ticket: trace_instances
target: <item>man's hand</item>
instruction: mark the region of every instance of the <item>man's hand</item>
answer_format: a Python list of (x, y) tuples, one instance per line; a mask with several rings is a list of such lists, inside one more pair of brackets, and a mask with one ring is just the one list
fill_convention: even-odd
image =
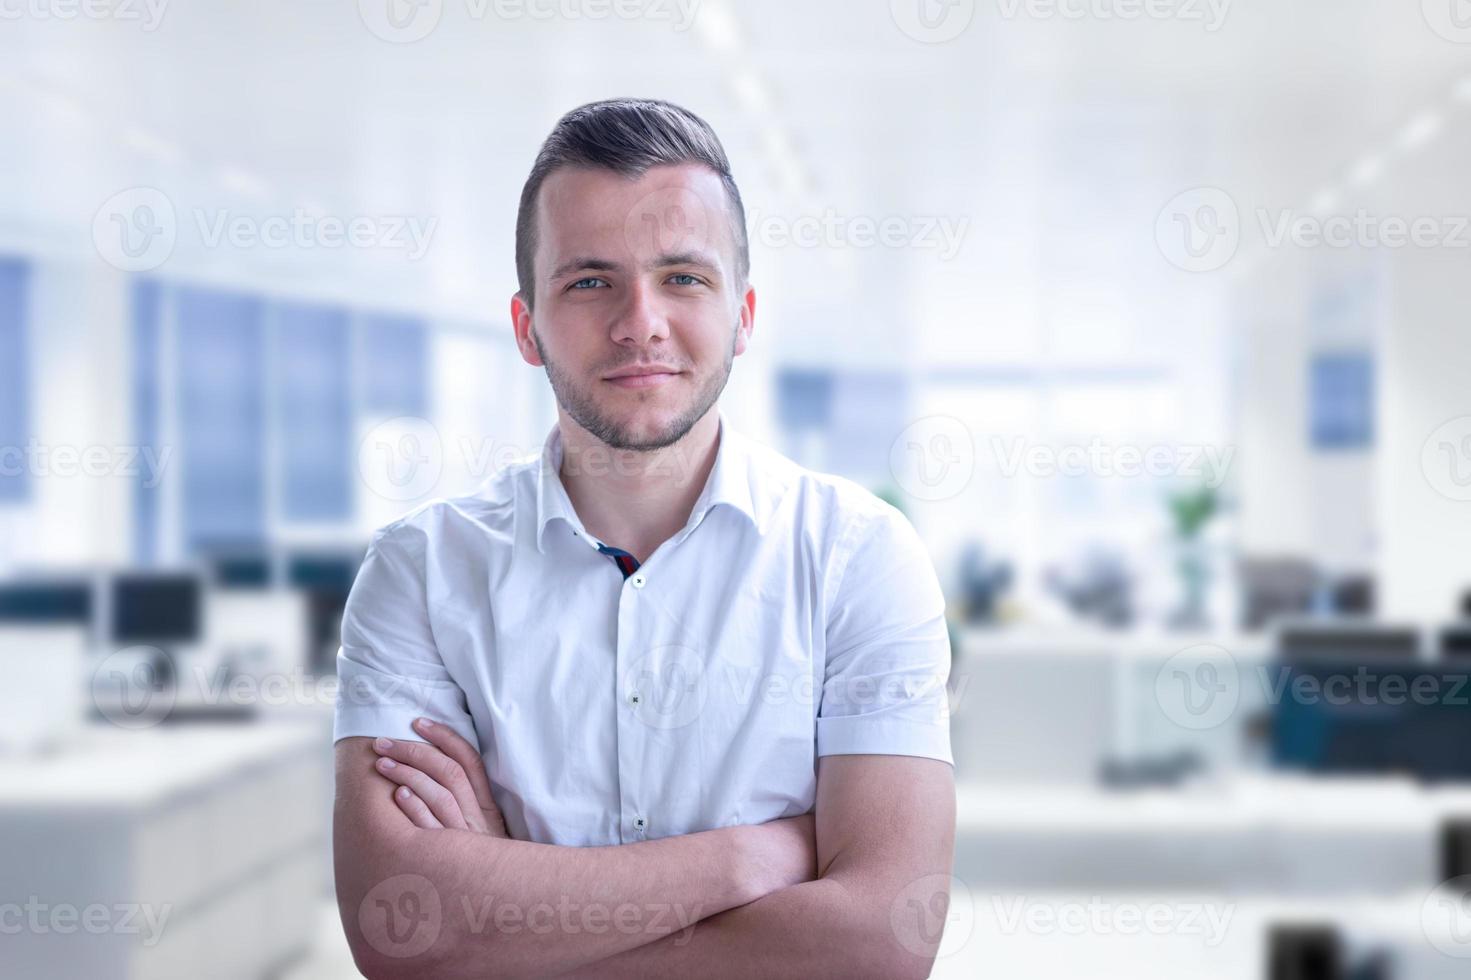
[(414, 728), (429, 744), (380, 738), (374, 740), (373, 747), (379, 757), (375, 765), (378, 772), (398, 786), (392, 797), (402, 812), (420, 829), (461, 829), (501, 838), (510, 838), (503, 817), (495, 804), (481, 758), (476, 748), (449, 727), (421, 718), (414, 721)]

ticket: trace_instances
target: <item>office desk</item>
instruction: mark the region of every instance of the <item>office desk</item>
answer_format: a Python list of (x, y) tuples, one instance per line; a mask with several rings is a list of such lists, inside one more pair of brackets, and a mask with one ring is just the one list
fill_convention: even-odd
[[(1457, 980), (1467, 975), (1471, 942), (1438, 949), (1428, 937), (1438, 927), (1424, 914), (1426, 891), (1411, 891), (1375, 899), (1353, 898), (1306, 901), (1192, 892), (1045, 892), (976, 894), (969, 909), (953, 908), (932, 977), (938, 980), (969, 978), (1084, 978), (1102, 980), (1261, 980), (1266, 977), (1271, 931), (1281, 925), (1323, 924), (1333, 927), (1343, 939), (1345, 955), (1354, 961), (1375, 951), (1389, 953), (1396, 967), (1391, 980)], [(1157, 914), (1153, 929), (1142, 915)]]
[(1318, 898), (1328, 895), (1378, 895), (1428, 889), (1440, 880), (1440, 826), (1447, 819), (1471, 820), (1471, 788), (1423, 788), (1405, 779), (1315, 780), (1304, 777), (1243, 775), (1188, 789), (1117, 793), (1090, 789), (961, 782), (957, 791), (956, 874), (974, 886), (988, 888), (1082, 888), (1220, 892)]
[(4, 938), (6, 975), (112, 978), (258, 977), (305, 948), (321, 900), (328, 849), (324, 833), (329, 805), (328, 736), (318, 721), (224, 725), (167, 725), (136, 732), (94, 725), (63, 751), (42, 757), (0, 759), (0, 861), (6, 885), (3, 901), (35, 907), (40, 927), (25, 909), (23, 929)]

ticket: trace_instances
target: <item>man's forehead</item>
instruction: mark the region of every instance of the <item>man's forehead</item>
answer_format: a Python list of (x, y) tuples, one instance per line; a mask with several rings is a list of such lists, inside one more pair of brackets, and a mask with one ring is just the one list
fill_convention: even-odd
[(677, 252), (721, 253), (732, 244), (729, 207), (722, 179), (708, 168), (694, 163), (652, 168), (634, 180), (611, 171), (582, 168), (561, 168), (548, 176), (540, 191), (538, 247), (550, 268), (570, 253), (598, 252), (600, 258), (614, 258), (620, 255)]

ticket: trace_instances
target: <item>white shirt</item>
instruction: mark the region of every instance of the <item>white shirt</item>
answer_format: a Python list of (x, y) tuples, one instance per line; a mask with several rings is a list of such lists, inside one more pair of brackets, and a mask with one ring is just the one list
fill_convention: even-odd
[(849, 480), (812, 472), (735, 432), (721, 420), (715, 464), (686, 524), (627, 578), (581, 525), (559, 476), (563, 445), (554, 426), (541, 453), (503, 469), (471, 496), (429, 503), (376, 532), (346, 605), (339, 656), (335, 738), (370, 736), (416, 739), (409, 723), (420, 714), (447, 723), (479, 747), (497, 803), (514, 838), (561, 845), (604, 846), (804, 814), (814, 805), (816, 757), (841, 753), (921, 756), (951, 762), (946, 684), (951, 659), (941, 589), (924, 547), (902, 513)]

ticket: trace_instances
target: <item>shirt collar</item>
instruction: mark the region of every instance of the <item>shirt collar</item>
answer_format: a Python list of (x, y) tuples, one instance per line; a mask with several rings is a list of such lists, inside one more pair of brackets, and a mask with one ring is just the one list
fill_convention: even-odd
[[(719, 415), (717, 454), (707, 481), (692, 509), (688, 526), (697, 525), (709, 510), (718, 505), (726, 505), (745, 515), (760, 532), (762, 523), (756, 510), (751, 484), (755, 476), (750, 450), (743, 437), (725, 422), (723, 415)], [(586, 535), (558, 473), (563, 459), (563, 448), (559, 424), (554, 424), (544, 442), (537, 468), (537, 548), (544, 552), (543, 539), (547, 524), (558, 517)]]

